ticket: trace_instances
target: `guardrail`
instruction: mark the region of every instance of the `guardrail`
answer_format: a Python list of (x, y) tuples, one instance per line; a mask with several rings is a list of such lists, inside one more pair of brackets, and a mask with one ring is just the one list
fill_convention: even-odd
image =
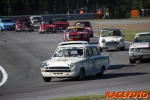
[[(44, 15), (39, 15), (42, 16), (44, 20), (52, 20), (54, 18), (66, 18), (68, 20), (84, 20), (93, 19), (93, 14), (91, 13), (87, 13), (83, 14), (58, 14)], [(23, 18), (27, 18), (31, 16), (36, 16), (34, 15), (21, 15), (19, 16), (0, 16), (0, 18), (12, 18), (13, 21), (15, 21), (19, 18), (22, 17)], [(38, 14), (37, 16), (39, 16)]]

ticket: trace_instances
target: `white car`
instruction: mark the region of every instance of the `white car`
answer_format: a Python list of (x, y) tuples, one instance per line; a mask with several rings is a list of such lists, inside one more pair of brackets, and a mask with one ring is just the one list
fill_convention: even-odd
[(30, 18), (29, 18), (31, 22), (31, 23), (34, 27), (35, 28), (39, 28), (40, 24), (40, 23), (43, 19), (43, 17), (41, 16), (30, 16)]
[(131, 63), (135, 63), (137, 60), (150, 59), (150, 32), (141, 32), (143, 33), (139, 33), (135, 34), (135, 37), (129, 48), (129, 62)]
[(106, 29), (102, 29), (100, 33), (99, 40), (99, 44), (101, 48), (101, 51), (110, 50), (117, 50), (117, 49), (121, 50), (125, 50), (124, 35), (122, 35), (122, 31), (120, 29), (114, 28), (104, 28)]
[(79, 80), (83, 80), (85, 76), (90, 75), (96, 74), (98, 76), (102, 76), (104, 73), (109, 67), (110, 62), (109, 57), (110, 56), (100, 54), (99, 47), (98, 48), (97, 44), (89, 44), (88, 42), (84, 41), (73, 41), (69, 42), (63, 42), (59, 44), (55, 52), (51, 58), (51, 59), (44, 61), (41, 65), (41, 71), (43, 78), (44, 81), (46, 82), (50, 82), (52, 78), (75, 78)]

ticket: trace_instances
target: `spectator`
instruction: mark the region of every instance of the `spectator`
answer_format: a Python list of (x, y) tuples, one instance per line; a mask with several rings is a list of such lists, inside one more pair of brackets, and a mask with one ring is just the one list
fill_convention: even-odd
[(109, 18), (109, 9), (107, 7), (106, 10), (104, 14), (103, 19), (108, 18)]
[(99, 18), (101, 18), (102, 12), (100, 8), (98, 10)]
[(84, 12), (83, 7), (80, 11), (80, 14), (83, 14)]
[(70, 10), (69, 11), (68, 9), (67, 14), (70, 14)]

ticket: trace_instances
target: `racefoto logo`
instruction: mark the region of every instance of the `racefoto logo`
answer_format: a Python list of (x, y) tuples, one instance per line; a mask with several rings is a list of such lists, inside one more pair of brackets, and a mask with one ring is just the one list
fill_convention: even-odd
[(124, 91), (120, 92), (106, 92), (106, 98), (148, 98), (148, 92), (144, 91), (137, 91), (139, 92), (133, 91), (132, 92), (130, 91), (126, 92)]

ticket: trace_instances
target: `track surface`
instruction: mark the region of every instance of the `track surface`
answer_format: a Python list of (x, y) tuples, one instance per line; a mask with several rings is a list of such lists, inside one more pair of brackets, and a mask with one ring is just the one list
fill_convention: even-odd
[[(103, 54), (108, 54), (110, 57), (110, 61), (111, 61), (109, 70), (105, 74), (102, 78), (99, 78), (94, 76), (88, 77), (83, 81), (76, 81), (72, 79), (65, 79), (53, 78), (52, 81), (47, 83), (43, 81), (40, 70), (40, 66), (41, 62), (50, 58), (59, 43), (62, 42), (62, 32), (55, 33), (39, 34), (37, 31), (33, 32), (20, 32), (7, 31), (0, 32), (0, 65), (4, 68), (8, 75), (8, 79), (6, 83), (0, 87), (0, 100), (45, 100), (49, 98), (61, 97), (72, 96), (82, 95), (97, 94), (105, 94), (106, 91), (118, 91), (141, 90), (150, 90), (150, 61), (142, 62), (138, 62), (135, 64), (130, 64), (128, 58), (128, 49), (130, 43), (126, 42), (126, 51), (112, 51), (106, 52)], [(98, 42), (98, 36), (90, 39), (92, 43), (93, 42)], [(132, 22), (135, 23), (138, 21), (132, 20), (127, 21), (130, 23)], [(92, 21), (92, 24), (98, 24), (98, 21)], [(2, 78), (2, 73), (0, 71), (0, 82)], [(117, 20), (118, 23), (122, 23), (122, 20)], [(108, 21), (102, 22), (105, 24), (109, 23)], [(149, 20), (144, 20), (141, 22), (146, 22)], [(69, 23), (73, 24), (73, 21)]]

